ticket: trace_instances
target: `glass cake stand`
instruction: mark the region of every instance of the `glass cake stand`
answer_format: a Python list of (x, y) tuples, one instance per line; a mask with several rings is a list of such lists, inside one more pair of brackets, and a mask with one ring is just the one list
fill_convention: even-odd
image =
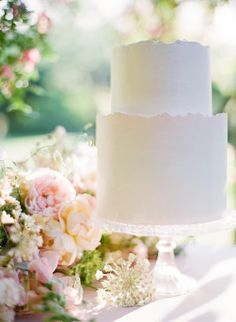
[(158, 258), (153, 270), (156, 286), (156, 297), (168, 297), (182, 295), (190, 292), (195, 289), (197, 284), (195, 280), (191, 277), (181, 273), (175, 262), (174, 251), (176, 245), (172, 238), (179, 236), (186, 237), (233, 229), (236, 225), (236, 212), (233, 210), (226, 210), (222, 216), (217, 220), (203, 223), (180, 225), (138, 225), (119, 223), (102, 219), (102, 224), (100, 219), (100, 223), (105, 231), (132, 234), (138, 236), (157, 236), (160, 238), (157, 244), (158, 254)]

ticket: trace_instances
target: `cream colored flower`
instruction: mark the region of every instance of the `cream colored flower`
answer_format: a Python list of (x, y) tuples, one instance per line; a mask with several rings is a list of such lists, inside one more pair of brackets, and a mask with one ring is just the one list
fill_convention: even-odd
[(120, 306), (124, 307), (135, 306), (140, 306), (145, 304), (151, 301), (153, 297), (155, 291), (153, 275), (150, 269), (150, 265), (148, 260), (143, 260), (137, 257), (133, 254), (129, 254), (128, 260), (120, 259), (110, 265), (106, 265), (103, 270), (108, 272), (104, 274), (105, 278), (101, 283), (103, 288), (98, 289), (97, 294), (99, 300), (113, 306)]
[(83, 250), (93, 250), (98, 246), (101, 238), (101, 232), (93, 222), (93, 212), (94, 206), (92, 197), (88, 195), (83, 195), (78, 199), (65, 205), (61, 209), (59, 213), (59, 221), (52, 218), (50, 218), (44, 228), (46, 245), (57, 251), (61, 254), (60, 260), (60, 264), (68, 266), (72, 264), (78, 258), (82, 255)]
[(68, 175), (75, 188), (78, 193), (89, 193), (96, 196), (96, 170), (97, 154), (96, 147), (88, 145), (88, 142), (80, 142), (80, 143), (76, 152), (70, 156), (69, 160), (71, 167), (72, 171)]
[(34, 216), (32, 216), (22, 213), (19, 216), (18, 221), (13, 224), (9, 227), (8, 226), (8, 231), (9, 237), (12, 242), (16, 244), (14, 248), (13, 246), (8, 252), (8, 255), (14, 258), (14, 260), (18, 262), (22, 261), (30, 261), (34, 256), (38, 254), (39, 250), (43, 243), (43, 240), (41, 234), (41, 226), (36, 223)]
[(8, 224), (13, 224), (15, 221), (15, 219), (4, 211), (3, 211), (1, 215), (1, 222), (3, 225)]
[(60, 264), (63, 265), (68, 266), (74, 263), (79, 254), (77, 247), (77, 246), (73, 237), (67, 234), (62, 232), (61, 234), (57, 236), (54, 240), (53, 247), (53, 249), (58, 251), (60, 254)]
[(20, 292), (19, 292), (17, 287), (19, 286), (17, 284), (13, 279), (7, 278), (0, 280), (0, 294), (5, 295), (0, 297), (0, 305), (6, 305), (10, 307), (13, 307), (19, 303), (20, 299)]
[(73, 237), (79, 250), (92, 250), (96, 248), (99, 244), (101, 237), (101, 232), (98, 228), (93, 221), (93, 205), (94, 200), (91, 196), (87, 195), (81, 195), (81, 197), (73, 202), (69, 204), (64, 206), (61, 210), (59, 214), (59, 219), (65, 232), (69, 235)]

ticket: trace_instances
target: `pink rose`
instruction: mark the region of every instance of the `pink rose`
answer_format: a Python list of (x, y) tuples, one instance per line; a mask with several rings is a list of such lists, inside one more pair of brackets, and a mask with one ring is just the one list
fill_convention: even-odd
[(35, 272), (38, 280), (40, 282), (45, 283), (51, 280), (53, 276), (53, 272), (56, 270), (58, 263), (60, 255), (56, 252), (47, 250), (48, 251), (43, 251), (40, 253), (40, 257), (30, 262), (29, 266), (29, 270)]
[(30, 214), (40, 214), (46, 216), (53, 216), (54, 218), (58, 218), (58, 212), (62, 205), (75, 199), (76, 194), (74, 189), (71, 183), (62, 175), (59, 172), (46, 168), (36, 170), (29, 179), (29, 185), (28, 192), (25, 199), (25, 205), (28, 210)]

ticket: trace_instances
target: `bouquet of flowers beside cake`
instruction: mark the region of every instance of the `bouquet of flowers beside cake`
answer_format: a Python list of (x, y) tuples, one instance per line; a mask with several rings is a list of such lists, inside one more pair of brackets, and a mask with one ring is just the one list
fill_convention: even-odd
[[(80, 277), (75, 268), (82, 256), (84, 251), (93, 251), (99, 244), (101, 237), (101, 232), (93, 222), (94, 201), (92, 196), (85, 194), (77, 194), (70, 181), (57, 171), (46, 168), (37, 169), (28, 174), (21, 173), (5, 164), (2, 168), (0, 206), (0, 239), (1, 249), (0, 290), (6, 295), (2, 298), (0, 308), (1, 320), (12, 321), (14, 314), (14, 310), (26, 310), (52, 313), (55, 319), (64, 320), (58, 317), (62, 314), (66, 317), (69, 311), (73, 316), (73, 310), (82, 301), (82, 288), (80, 282)], [(101, 269), (102, 261), (97, 263)], [(70, 268), (70, 273), (66, 271)]]
[[(48, 313), (49, 317), (54, 320), (65, 321), (75, 321), (80, 317), (83, 288), (87, 286), (97, 287), (98, 272), (106, 272), (106, 266), (122, 260), (129, 260), (129, 252), (135, 253), (139, 259), (139, 268), (141, 262), (149, 256), (154, 255), (153, 248), (157, 239), (141, 239), (133, 236), (118, 234), (103, 234), (98, 226), (94, 216), (96, 204), (96, 148), (90, 144), (90, 140), (82, 136), (74, 138), (68, 135), (64, 129), (59, 127), (44, 140), (38, 143), (30, 158), (24, 161), (16, 163), (9, 162), (2, 150), (1, 155), (0, 190), (0, 291), (6, 295), (0, 299), (0, 321), (13, 321), (15, 313), (38, 312)], [(142, 272), (137, 269), (138, 275), (134, 282), (142, 280)], [(140, 299), (136, 304), (141, 306), (143, 294)], [(119, 274), (121, 279), (128, 274)], [(123, 298), (121, 293), (118, 298)], [(101, 288), (105, 288), (101, 282)], [(97, 294), (102, 294), (101, 290)]]

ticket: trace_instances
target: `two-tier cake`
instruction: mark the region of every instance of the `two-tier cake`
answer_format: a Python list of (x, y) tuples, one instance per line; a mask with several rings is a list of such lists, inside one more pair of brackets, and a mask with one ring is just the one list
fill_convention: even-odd
[(98, 179), (97, 202), (97, 214), (104, 219), (120, 223), (126, 223), (138, 225), (184, 224), (205, 222), (215, 220), (221, 217), (226, 207), (226, 171), (227, 119), (225, 114), (212, 115), (210, 71), (209, 65), (208, 48), (194, 42), (177, 41), (171, 44), (147, 41), (116, 48), (113, 53), (112, 68), (112, 97), (111, 114), (97, 117)]

